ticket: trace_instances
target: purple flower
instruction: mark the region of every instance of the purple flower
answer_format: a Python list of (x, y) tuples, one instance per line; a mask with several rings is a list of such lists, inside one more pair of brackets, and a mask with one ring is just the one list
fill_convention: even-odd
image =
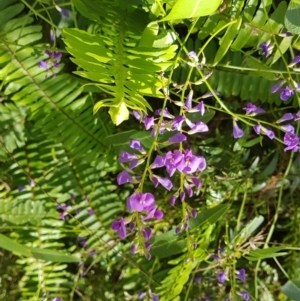
[(185, 199), (185, 192), (183, 191), (181, 191), (179, 195), (181, 201), (182, 203)]
[(65, 9), (60, 8), (60, 10), (59, 10), (62, 15), (67, 18), (69, 17), (69, 12)]
[(17, 187), (19, 188), (17, 188), (19, 192), (23, 191), (25, 188), (25, 186), (21, 185), (19, 186)]
[(87, 241), (85, 237), (80, 237), (80, 235), (77, 239), (81, 245), (85, 248), (86, 248), (88, 244), (87, 245)]
[(196, 210), (194, 209), (192, 209), (191, 212), (192, 217), (195, 218), (196, 218), (198, 214)]
[(121, 216), (120, 220), (115, 220), (111, 225), (111, 229), (112, 229), (118, 232), (118, 234), (121, 239), (126, 237), (127, 234), (126, 229), (124, 217), (123, 219)]
[(182, 141), (186, 141), (186, 139), (187, 139), (185, 135), (181, 133), (176, 133), (176, 134), (168, 139), (168, 140), (170, 144), (184, 142)]
[(149, 129), (154, 127), (154, 117), (146, 117), (143, 122), (145, 126), (145, 129), (148, 130), (149, 130)]
[(181, 116), (177, 116), (172, 120), (171, 125), (171, 129), (173, 130), (177, 130), (177, 131), (181, 130), (182, 124), (185, 120), (185, 117)]
[(260, 50), (261, 48), (262, 55), (266, 58), (270, 55), (273, 49), (273, 47), (270, 42), (263, 42), (265, 43), (261, 43), (259, 46)]
[(41, 60), (38, 65), (39, 68), (44, 68), (42, 69), (48, 70), (49, 68), (48, 63), (45, 61)]
[(184, 185), (187, 191), (188, 196), (191, 198), (193, 195), (193, 191), (190, 185), (187, 184), (189, 183), (184, 183)]
[(283, 115), (280, 119), (276, 121), (276, 123), (280, 123), (285, 121), (294, 119), (294, 117), (292, 113), (287, 113)]
[(188, 57), (192, 60), (198, 63), (199, 60), (197, 55), (195, 51), (191, 51), (188, 53)]
[(132, 245), (130, 248), (130, 250), (133, 255), (136, 254), (137, 248), (137, 246), (136, 245)]
[(146, 228), (142, 231), (143, 235), (147, 242), (152, 236), (152, 232), (151, 228), (148, 227)]
[(201, 171), (205, 170), (206, 166), (206, 159), (204, 157), (200, 156), (201, 157), (197, 157), (200, 159), (198, 167), (199, 170)]
[(292, 67), (298, 63), (300, 62), (300, 55), (296, 56), (288, 66), (291, 67)]
[(209, 130), (207, 125), (201, 121), (197, 122), (192, 126), (190, 131), (188, 131), (188, 133), (189, 135), (200, 132), (207, 132)]
[(195, 277), (194, 279), (194, 283), (200, 283), (202, 281), (202, 277)]
[(150, 167), (151, 169), (163, 167), (165, 164), (165, 158), (159, 155), (157, 155)]
[(263, 127), (261, 128), (263, 133), (263, 134), (267, 135), (271, 140), (273, 140), (275, 136), (274, 132), (271, 130), (267, 129)]
[(294, 95), (294, 91), (289, 87), (287, 85), (286, 88), (282, 89), (280, 93), (280, 99), (284, 101), (287, 101), (290, 97)]
[[(197, 178), (193, 177), (192, 179), (191, 177), (191, 180), (197, 189), (199, 189), (201, 186), (201, 181)], [(199, 164), (199, 167), (198, 167), (201, 172), (200, 166)], [(206, 159), (204, 158), (203, 158), (204, 160)]]
[(172, 206), (174, 206), (177, 198), (178, 198), (178, 196), (175, 195), (171, 196), (171, 197), (169, 201)]
[(132, 148), (144, 154), (145, 152), (141, 143), (139, 140), (131, 140), (129, 144), (131, 148)]
[(296, 121), (300, 119), (300, 111), (298, 111), (295, 116), (294, 121)]
[(164, 215), (163, 212), (157, 209), (157, 206), (151, 206), (147, 208), (145, 208), (146, 212), (147, 210), (148, 212), (147, 216), (146, 216), (142, 219), (145, 220), (149, 219), (154, 218), (158, 220), (162, 219)]
[(245, 269), (240, 269), (238, 272), (237, 277), (238, 279), (244, 282), (246, 281), (246, 273)]
[(178, 163), (177, 168), (179, 171), (184, 173), (191, 174), (195, 172), (198, 168), (200, 163), (201, 163), (201, 158), (193, 155), (191, 150), (185, 150), (184, 156), (182, 157), (180, 162)]
[(120, 173), (119, 173), (117, 177), (117, 181), (118, 185), (121, 185), (126, 183), (133, 182), (133, 179), (129, 173), (125, 170)]
[(220, 283), (224, 283), (228, 278), (227, 279), (227, 274), (225, 272), (221, 271), (219, 273), (218, 271), (217, 278)]
[(143, 121), (146, 116), (144, 112), (135, 110), (133, 110), (132, 113), (135, 118), (140, 121)]
[(239, 294), (245, 301), (249, 301), (250, 300), (250, 296), (249, 296), (248, 292), (244, 291), (242, 292), (239, 293)]
[(165, 110), (160, 109), (156, 110), (154, 114), (158, 116), (164, 115), (162, 116), (168, 118), (173, 119), (174, 117), (174, 116), (170, 114), (167, 108), (163, 109)]
[(60, 298), (55, 297), (55, 298), (52, 299), (52, 301), (64, 301)]
[(181, 161), (183, 157), (182, 153), (178, 150), (174, 150), (173, 154), (171, 151), (167, 152), (167, 153), (165, 157), (165, 162), (166, 170), (169, 174), (171, 176), (173, 175), (177, 167), (177, 166)]
[(155, 187), (157, 187), (159, 183), (166, 189), (169, 191), (172, 189), (173, 185), (171, 181), (167, 178), (162, 177), (155, 175), (154, 174), (151, 178), (151, 180), (153, 183)]
[(243, 137), (244, 133), (242, 129), (240, 129), (236, 122), (237, 121), (233, 121), (233, 137), (236, 139)]
[(51, 28), (50, 33), (50, 41), (54, 41), (55, 39), (55, 34), (53, 30)]
[(140, 292), (138, 295), (138, 299), (143, 299), (146, 295), (146, 293), (144, 292)]
[(159, 301), (159, 296), (154, 294), (152, 294), (152, 301)]
[(283, 150), (285, 151), (290, 150), (294, 150), (292, 151), (297, 152), (299, 148), (299, 144), (300, 138), (295, 134), (288, 132), (287, 132), (284, 137), (284, 144), (288, 146)]
[(94, 210), (92, 209), (87, 209), (87, 211), (90, 216), (93, 215), (94, 215)]
[(287, 124), (280, 127), (286, 132), (295, 133), (295, 129), (291, 124)]
[(137, 158), (137, 155), (129, 153), (125, 151), (122, 151), (118, 159), (120, 163), (124, 163), (129, 161), (133, 161), (132, 160)]
[(187, 97), (185, 104), (186, 109), (188, 110), (192, 108), (192, 104), (193, 90), (190, 90), (190, 91)]
[(134, 193), (128, 198), (127, 199), (127, 206), (130, 212), (134, 210), (140, 212), (144, 210), (146, 209), (144, 208), (154, 205), (155, 201), (153, 194), (149, 193)]
[(261, 126), (260, 124), (253, 126), (253, 129), (256, 133), (258, 136), (260, 134)]
[(53, 67), (55, 68), (59, 68), (59, 63), (56, 61), (53, 62)]
[(278, 91), (284, 83), (285, 82), (280, 82), (276, 84), (271, 88), (271, 93), (274, 93)]
[(266, 111), (263, 109), (259, 108), (255, 105), (251, 103), (248, 103), (246, 107), (243, 108), (243, 110), (245, 110), (247, 115), (253, 115), (253, 116), (257, 114), (263, 113)]

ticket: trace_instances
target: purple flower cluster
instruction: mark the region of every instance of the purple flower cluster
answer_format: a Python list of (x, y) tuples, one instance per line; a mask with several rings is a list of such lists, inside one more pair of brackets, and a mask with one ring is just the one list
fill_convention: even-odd
[(60, 52), (54, 52), (50, 50), (46, 50), (45, 53), (47, 54), (48, 58), (47, 60), (41, 60), (39, 63), (39, 68), (42, 68), (46, 70), (47, 71), (46, 76), (47, 78), (48, 74), (48, 70), (52, 72), (52, 76), (55, 77), (56, 75), (56, 74), (53, 70), (53, 68), (59, 68), (59, 63), (62, 56), (62, 53)]

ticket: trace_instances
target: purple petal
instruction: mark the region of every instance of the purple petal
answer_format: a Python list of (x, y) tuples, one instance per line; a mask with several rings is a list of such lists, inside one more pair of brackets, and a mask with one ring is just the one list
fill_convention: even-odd
[(170, 201), (169, 201), (172, 206), (174, 206), (176, 201), (177, 197), (178, 196), (174, 195), (172, 197), (171, 195)]
[(179, 196), (182, 203), (185, 199), (185, 192), (182, 191), (182, 193), (181, 191)]
[(156, 110), (154, 114), (158, 116), (161, 116), (163, 113), (163, 117), (164, 117), (172, 119), (174, 118), (174, 116), (170, 114), (167, 108), (163, 109), (165, 110), (160, 109)]
[(285, 121), (294, 119), (294, 117), (292, 113), (287, 113), (283, 115), (280, 119), (276, 121), (276, 123), (280, 123)]
[(152, 237), (152, 232), (151, 228), (147, 227), (148, 228), (145, 228), (142, 232), (145, 239), (148, 240)]
[(294, 92), (291, 88), (287, 86), (287, 87), (281, 90), (280, 97), (281, 100), (286, 101), (292, 96), (294, 95)]
[(120, 173), (119, 173), (117, 177), (117, 181), (118, 185), (121, 185), (126, 183), (133, 182), (133, 179), (129, 173), (125, 170)]
[(190, 90), (190, 91), (187, 97), (185, 104), (185, 106), (188, 110), (192, 108), (192, 104), (193, 90)]
[(207, 125), (201, 121), (198, 122), (197, 121), (188, 133), (189, 135), (200, 132), (207, 132), (209, 130)]
[(245, 269), (240, 269), (238, 272), (237, 278), (242, 281), (245, 282), (246, 280), (246, 273)]
[(191, 51), (188, 53), (188, 57), (195, 61), (196, 62), (200, 61), (199, 60), (197, 55), (195, 51)]
[(280, 82), (276, 84), (271, 88), (271, 93), (274, 93), (278, 91), (284, 83), (285, 82)]
[(300, 111), (298, 111), (295, 116), (294, 121), (296, 121), (300, 119)]
[(185, 117), (183, 116), (177, 116), (172, 120), (171, 125), (172, 130), (177, 130), (177, 131), (181, 130), (182, 124), (185, 120)]
[[(191, 180), (197, 189), (199, 189), (201, 186), (201, 181), (198, 179), (194, 177), (192, 178), (191, 179)], [(200, 167), (200, 164), (199, 165)], [(199, 167), (198, 168), (199, 170)]]
[(236, 139), (243, 137), (244, 133), (242, 129), (241, 130), (235, 121), (234, 120), (233, 127), (233, 137)]
[(151, 169), (158, 168), (165, 166), (165, 158), (159, 155), (157, 155), (155, 159), (151, 165), (150, 167)]
[(187, 140), (185, 139), (187, 139), (185, 135), (181, 133), (178, 133), (174, 135), (175, 136), (170, 137), (168, 141), (172, 144), (173, 143), (179, 143), (185, 141)]
[(249, 292), (244, 291), (242, 292), (240, 292), (239, 295), (246, 301), (250, 301), (250, 297), (248, 293)]
[(45, 69), (46, 70), (50, 69), (49, 68), (48, 63), (45, 61), (41, 60), (39, 63), (38, 67), (41, 68)]
[(166, 189), (169, 191), (172, 189), (173, 185), (171, 181), (170, 180), (170, 179), (162, 177), (161, 177), (154, 175), (153, 178), (156, 178), (159, 183)]
[(127, 206), (130, 212), (134, 210), (138, 212), (140, 212), (142, 211), (147, 207), (154, 205), (155, 201), (153, 194), (149, 193), (135, 193), (128, 198), (127, 199)]
[(59, 68), (59, 63), (56, 61), (53, 62), (53, 67), (55, 68)]
[(145, 150), (144, 150), (142, 145), (140, 141), (138, 140), (131, 140), (129, 144), (131, 148), (136, 150), (142, 153), (145, 153)]
[(228, 278), (226, 273), (222, 271), (220, 271), (219, 273), (218, 271), (217, 278), (220, 283), (224, 283)]
[(143, 122), (144, 122), (145, 128), (146, 130), (150, 130), (149, 129), (154, 127), (154, 117), (146, 117)]
[(300, 62), (300, 55), (299, 55), (295, 57), (289, 65), (289, 67), (293, 67), (295, 65)]
[(137, 158), (138, 157), (134, 154), (129, 153), (125, 151), (122, 151), (118, 159), (120, 163), (124, 163), (129, 161), (133, 161), (132, 160)]
[(286, 132), (289, 132), (294, 134), (295, 133), (295, 129), (291, 124), (287, 124), (280, 127)]
[(200, 156), (201, 157), (197, 157), (200, 159), (198, 167), (199, 170), (201, 171), (205, 170), (206, 166), (206, 159), (204, 157)]
[(261, 126), (260, 124), (253, 126), (253, 129), (256, 133), (258, 136), (260, 134)]
[(196, 218), (198, 214), (196, 210), (194, 208), (193, 210), (192, 208), (191, 213), (194, 219), (195, 218)]
[(70, 16), (68, 11), (65, 9), (61, 8), (60, 13), (67, 18)]
[(161, 220), (162, 219), (164, 215), (162, 211), (158, 210), (156, 210), (154, 214), (154, 216), (157, 220)]
[(273, 131), (265, 128), (262, 128), (262, 132), (266, 135), (272, 140), (274, 139), (275, 135)]

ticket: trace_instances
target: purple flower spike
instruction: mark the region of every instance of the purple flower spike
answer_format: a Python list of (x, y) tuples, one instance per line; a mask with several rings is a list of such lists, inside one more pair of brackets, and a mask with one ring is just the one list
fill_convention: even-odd
[(276, 123), (280, 123), (285, 121), (294, 119), (294, 117), (292, 113), (287, 113), (283, 115), (280, 119), (276, 121)]
[(286, 101), (292, 96), (294, 95), (294, 92), (291, 88), (287, 86), (287, 87), (281, 90), (280, 97), (281, 100)]
[(284, 83), (285, 82), (280, 82), (276, 84), (271, 88), (271, 93), (274, 93), (278, 91)]
[(236, 122), (237, 121), (233, 121), (233, 137), (236, 139), (243, 137), (244, 133), (242, 129), (240, 129)]
[(188, 110), (192, 108), (192, 104), (193, 90), (190, 90), (190, 91), (187, 97), (185, 104), (186, 109)]
[(120, 173), (119, 173), (117, 177), (117, 181), (118, 185), (120, 185), (125, 184), (131, 182), (132, 184), (133, 180), (133, 179), (129, 173), (125, 170)]
[(300, 62), (300, 55), (296, 56), (288, 66), (291, 67), (292, 67), (298, 63)]
[(41, 60), (38, 65), (39, 68), (44, 68), (42, 69), (48, 70), (49, 68), (48, 63), (45, 61)]
[(113, 221), (112, 226), (111, 224), (111, 229), (112, 229), (118, 232), (118, 234), (121, 239), (126, 237), (127, 234), (126, 229), (125, 222), (124, 218), (120, 218), (120, 220), (117, 220)]
[(143, 154), (145, 154), (145, 150), (144, 150), (142, 145), (140, 141), (138, 140), (131, 140), (129, 144), (131, 148), (136, 150), (142, 153)]
[(246, 281), (246, 273), (245, 269), (240, 269), (238, 272), (237, 277), (238, 279), (244, 282)]
[(155, 159), (151, 165), (150, 167), (151, 169), (158, 168), (165, 166), (165, 158), (159, 155), (157, 155)]
[(152, 236), (152, 232), (151, 228), (148, 227), (146, 228), (142, 231), (143, 235), (147, 242)]
[(151, 180), (156, 188), (158, 185), (159, 182), (163, 187), (169, 191), (172, 189), (173, 185), (171, 181), (167, 178), (161, 177), (156, 175), (153, 175), (152, 179), (151, 177)]
[(155, 201), (153, 194), (149, 193), (134, 193), (128, 198), (127, 199), (127, 206), (130, 212), (134, 210), (138, 212), (145, 210), (145, 208), (154, 205)]
[(221, 271), (219, 273), (218, 271), (217, 278), (220, 283), (224, 283), (228, 278), (227, 279), (227, 274), (225, 272)]
[(174, 206), (176, 201), (177, 197), (178, 196), (175, 195), (171, 196), (171, 197), (169, 201), (172, 206)]
[(249, 296), (248, 292), (244, 291), (242, 292), (239, 293), (239, 294), (245, 301), (249, 301), (250, 300), (250, 296)]
[(186, 141), (187, 137), (184, 134), (180, 133), (178, 133), (176, 134), (168, 139), (168, 140), (170, 144), (184, 142), (182, 141)]
[(189, 135), (194, 134), (200, 132), (207, 132), (209, 130), (207, 125), (201, 121), (200, 121), (198, 122), (197, 122), (192, 126), (190, 131), (188, 131), (188, 133)]
[(122, 151), (118, 159), (120, 163), (124, 163), (129, 161), (133, 161), (132, 160), (137, 158), (138, 157), (134, 154), (129, 153), (125, 151)]

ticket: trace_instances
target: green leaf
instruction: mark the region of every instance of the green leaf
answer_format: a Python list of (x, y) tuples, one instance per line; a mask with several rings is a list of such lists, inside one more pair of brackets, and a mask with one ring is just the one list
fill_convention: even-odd
[(6, 250), (23, 255), (27, 257), (31, 256), (30, 249), (22, 245), (8, 237), (2, 234), (0, 234), (0, 247)]
[(113, 106), (109, 109), (109, 113), (114, 124), (119, 125), (124, 121), (129, 119), (129, 111), (127, 108), (126, 104), (123, 102), (122, 102), (117, 106)]
[(61, 253), (57, 251), (53, 250), (46, 249), (32, 248), (31, 251), (32, 255), (37, 259), (39, 259), (52, 262), (80, 262), (81, 259), (78, 257)]
[(289, 253), (286, 252), (282, 252), (278, 253), (278, 251), (284, 250), (287, 248), (283, 247), (269, 247), (271, 248), (261, 249), (251, 250), (245, 257), (247, 260), (252, 261), (257, 261), (262, 259), (278, 257), (279, 256), (283, 256)]
[(291, 0), (288, 6), (288, 7), (285, 18), (285, 25), (288, 31), (294, 34), (300, 34), (300, 1), (298, 0)]
[(259, 60), (253, 57), (249, 56), (248, 56), (245, 62), (246, 66), (250, 67), (251, 68), (256, 69), (256, 71), (253, 71), (249, 72), (249, 75), (256, 76), (260, 76), (265, 78), (269, 80), (276, 80), (276, 76), (274, 73), (270, 72), (264, 72), (264, 70), (268, 71), (272, 71), (272, 69), (263, 63)]
[(151, 241), (150, 241), (152, 246), (151, 249), (151, 254), (160, 258), (163, 258), (168, 257), (172, 255), (180, 253), (185, 249), (186, 245), (186, 241), (184, 240), (178, 240), (178, 235), (176, 234), (174, 229), (172, 230), (167, 232), (163, 234), (157, 236)]
[(195, 17), (211, 15), (212, 14), (216, 11), (219, 6), (221, 2), (221, 0), (178, 0), (173, 7), (171, 11), (166, 17), (159, 21), (165, 21), (183, 19), (191, 18)]
[(297, 301), (299, 300), (300, 292), (300, 280), (288, 280), (281, 289), (284, 294), (289, 298), (295, 301)]
[(235, 238), (235, 240), (239, 243), (243, 243), (253, 232), (257, 230), (264, 220), (264, 217), (262, 216), (257, 216), (245, 226), (245, 227)]
[(231, 25), (227, 28), (226, 32), (220, 41), (220, 46), (216, 54), (213, 65), (216, 65), (225, 55), (228, 51), (231, 45), (233, 40), (237, 34), (242, 23), (242, 18), (238, 18), (235, 23)]
[(221, 204), (217, 206), (216, 207), (205, 210), (200, 213), (199, 213), (197, 217), (189, 220), (189, 229), (193, 230), (192, 229), (196, 228), (205, 223), (213, 224), (217, 222), (227, 211), (229, 209), (229, 205), (227, 204)]

